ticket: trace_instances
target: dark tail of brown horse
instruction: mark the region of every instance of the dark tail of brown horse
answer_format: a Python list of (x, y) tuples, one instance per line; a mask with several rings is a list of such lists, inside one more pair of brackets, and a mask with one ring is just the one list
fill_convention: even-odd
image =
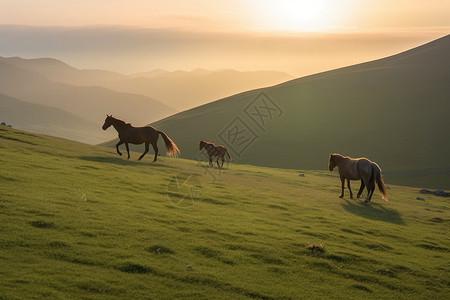
[(382, 197), (387, 203), (388, 201), (388, 196), (387, 192), (386, 187), (381, 174), (381, 170), (378, 165), (374, 163), (372, 166), (372, 176), (371, 180), (377, 181), (376, 182), (380, 191), (382, 195)]
[(157, 131), (162, 137), (164, 141), (166, 150), (166, 153), (170, 156), (176, 157), (178, 156), (180, 152), (178, 148), (174, 142), (163, 132), (161, 131)]
[(231, 156), (228, 150), (225, 148), (226, 153), (228, 156), (231, 162)]

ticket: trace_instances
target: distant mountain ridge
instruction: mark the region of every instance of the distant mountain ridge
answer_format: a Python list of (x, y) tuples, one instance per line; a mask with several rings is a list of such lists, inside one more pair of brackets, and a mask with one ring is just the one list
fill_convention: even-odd
[[(51, 59), (24, 60), (20, 59), (9, 60), (0, 58), (0, 92), (15, 98), (34, 103), (55, 106), (95, 122), (101, 122), (106, 114), (118, 114), (137, 123), (145, 123), (148, 118), (157, 119), (173, 114), (176, 110), (154, 99), (140, 95), (113, 91), (103, 87), (93, 85), (85, 86), (64, 83), (57, 81), (58, 77), (65, 77), (59, 73), (65, 73), (60, 69), (69, 69), (71, 74), (77, 73), (81, 77), (84, 72), (70, 67), (59, 61)], [(42, 67), (43, 62), (52, 61), (51, 66)], [(54, 68), (55, 64), (59, 68)]]
[(25, 59), (18, 57), (12, 57), (6, 58), (0, 57), (0, 62), (5, 62), (28, 71), (39, 74), (52, 81), (79, 86), (97, 86), (120, 92), (143, 95), (153, 99), (157, 99), (165, 104), (178, 110), (182, 110), (200, 105), (247, 90), (269, 86), (290, 80), (295, 77), (283, 72), (271, 71), (253, 71), (243, 72), (229, 69), (215, 70), (195, 69), (191, 71), (167, 71), (158, 69), (147, 72), (143, 72), (126, 75), (114, 72), (99, 70), (80, 70), (56, 59), (48, 58)]
[(26, 59), (18, 57), (0, 57), (0, 62), (5, 62), (28, 71), (40, 74), (50, 80), (62, 83), (85, 86), (99, 85), (99, 83), (106, 81), (120, 80), (126, 78), (126, 76), (119, 73), (109, 71), (97, 70), (80, 70), (69, 65), (59, 60), (51, 58), (44, 58)]
[[(59, 78), (66, 80), (70, 78), (82, 78), (84, 72), (72, 68), (57, 60), (49, 59), (27, 60), (17, 58), (9, 59), (0, 58), (0, 93), (27, 102), (55, 107), (97, 124), (97, 132), (102, 124), (106, 114), (114, 114), (143, 126), (150, 119), (157, 120), (173, 114), (176, 110), (149, 97), (127, 93), (117, 92), (98, 86), (86, 86), (63, 83), (55, 80)], [(67, 74), (66, 78), (61, 74)], [(70, 138), (66, 134), (64, 138)], [(17, 123), (22, 121), (16, 120)], [(43, 133), (51, 133), (39, 131)], [(97, 134), (90, 132), (89, 134)]]
[(6, 95), (0, 94), (0, 122), (5, 122), (11, 125), (15, 128), (32, 132), (45, 134), (83, 142), (90, 144), (98, 143), (99, 140), (107, 140), (107, 137), (114, 138), (113, 134), (105, 135), (95, 123), (72, 114), (58, 108), (54, 107), (31, 103), (12, 98)]
[(250, 71), (244, 72), (228, 69), (209, 71), (211, 70), (196, 69), (191, 71), (184, 71), (180, 70), (171, 72), (160, 70), (142, 73), (132, 74), (127, 78), (100, 84), (103, 86), (118, 91), (129, 92), (154, 97), (167, 104), (180, 110), (183, 110), (197, 106), (241, 92), (245, 91), (277, 84), (293, 79), (294, 77), (284, 72), (270, 71)]
[[(209, 71), (202, 69), (198, 69), (191, 71), (176, 71), (172, 72), (161, 70), (126, 75), (114, 72), (99, 70), (81, 70), (71, 66), (59, 60), (51, 58), (40, 58), (26, 59), (18, 57), (0, 57), (0, 93), (26, 102), (56, 107), (95, 123), (99, 126), (106, 114), (112, 114), (138, 125), (144, 125), (150, 120), (157, 120), (177, 112), (173, 107), (180, 109), (206, 103), (236, 92), (281, 82), (293, 78), (289, 74), (277, 72), (240, 72), (232, 70)], [(45, 132), (45, 126), (36, 123), (36, 128), (42, 128), (38, 133), (57, 134), (53, 129), (49, 128), (49, 132)], [(70, 135), (63, 134), (58, 136), (70, 138)], [(90, 132), (89, 135), (97, 136), (97, 133)], [(77, 133), (75, 139), (79, 141)]]

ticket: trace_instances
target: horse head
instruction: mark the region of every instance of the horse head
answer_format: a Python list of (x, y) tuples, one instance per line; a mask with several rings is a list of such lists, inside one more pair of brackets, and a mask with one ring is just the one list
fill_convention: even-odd
[(202, 139), (199, 143), (199, 150), (202, 150), (205, 146), (205, 141), (203, 140)]
[(105, 120), (104, 125), (102, 127), (103, 130), (105, 130), (109, 128), (111, 126), (114, 119), (112, 116), (113, 115), (107, 115), (106, 119)]
[(329, 162), (328, 166), (330, 171), (334, 171), (332, 170), (336, 167), (336, 163), (334, 159), (333, 154), (330, 154), (329, 161)]

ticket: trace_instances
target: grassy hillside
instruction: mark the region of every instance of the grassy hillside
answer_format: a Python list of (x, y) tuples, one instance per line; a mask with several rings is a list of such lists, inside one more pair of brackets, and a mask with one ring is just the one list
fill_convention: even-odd
[(180, 298), (205, 299), (213, 297), (217, 299), (333, 298), (338, 299), (431, 299), (444, 298), (450, 293), (450, 240), (448, 232), (450, 219), (448, 199), (425, 195), (425, 201), (416, 200), (418, 189), (393, 186), (389, 188), (390, 202), (384, 202), (377, 191), (370, 205), (363, 205), (360, 200), (340, 199), (337, 174), (323, 171), (275, 169), (231, 164), (227, 169), (207, 168), (195, 161), (162, 157), (154, 164), (148, 156), (138, 163), (136, 152), (129, 161), (119, 157), (111, 149), (84, 145), (79, 143), (0, 127), (0, 266), (0, 299), (46, 298), (77, 298), (92, 299), (139, 298), (169, 299)]
[[(203, 139), (228, 146), (231, 150), (235, 162), (256, 165), (287, 168), (326, 169), (327, 163), (326, 159), (331, 151), (354, 157), (367, 157), (379, 163), (385, 173), (387, 182), (433, 188), (450, 188), (450, 140), (448, 136), (450, 103), (449, 99), (450, 91), (450, 35), (433, 42), (388, 58), (305, 77), (272, 87), (243, 93), (183, 112), (152, 124), (156, 127), (168, 133), (178, 145), (184, 158), (198, 157), (198, 140)], [(234, 135), (237, 131), (243, 133), (239, 136)]]
[(95, 144), (102, 140), (107, 140), (114, 137), (113, 133), (105, 134), (97, 124), (69, 113), (59, 108), (31, 103), (12, 98), (0, 93), (0, 122), (5, 122), (12, 125), (15, 128), (33, 132), (46, 134), (84, 142), (90, 144)]

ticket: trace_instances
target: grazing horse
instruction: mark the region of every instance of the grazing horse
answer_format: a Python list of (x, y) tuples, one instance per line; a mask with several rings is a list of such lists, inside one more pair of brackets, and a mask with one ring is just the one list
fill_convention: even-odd
[(145, 143), (145, 151), (139, 158), (140, 161), (149, 150), (149, 144), (151, 144), (155, 152), (154, 163), (157, 159), (158, 153), (157, 141), (160, 134), (165, 142), (166, 153), (170, 156), (174, 156), (177, 157), (180, 151), (176, 145), (164, 132), (157, 130), (151, 126), (139, 127), (133, 127), (131, 124), (107, 114), (102, 130), (108, 129), (111, 125), (118, 131), (119, 141), (116, 145), (117, 152), (121, 157), (122, 153), (119, 150), (119, 146), (125, 143), (128, 155), (128, 159), (130, 158), (129, 147), (128, 143), (135, 144), (140, 144)]
[[(231, 156), (227, 149), (224, 146), (220, 145), (216, 146), (212, 143), (207, 142), (203, 140), (201, 140), (199, 144), (199, 148), (201, 151), (204, 147), (209, 157), (209, 166), (213, 166), (212, 160), (213, 156), (217, 156), (217, 163), (218, 167), (222, 167), (225, 160), (225, 153), (227, 154), (230, 160), (231, 160)], [(219, 158), (223, 159), (221, 165), (219, 165)]]
[(345, 180), (347, 179), (348, 188), (350, 193), (350, 198), (353, 199), (353, 195), (350, 186), (350, 180), (361, 180), (361, 186), (357, 195), (357, 199), (360, 197), (365, 187), (367, 187), (368, 193), (367, 197), (365, 201), (367, 204), (371, 200), (375, 187), (375, 182), (376, 182), (384, 200), (388, 201), (388, 197), (386, 189), (381, 173), (380, 167), (375, 163), (365, 158), (361, 158), (355, 159), (337, 154), (330, 154), (329, 161), (329, 170), (332, 171), (337, 166), (339, 171), (342, 191), (340, 197), (341, 199), (344, 195), (344, 190)]

